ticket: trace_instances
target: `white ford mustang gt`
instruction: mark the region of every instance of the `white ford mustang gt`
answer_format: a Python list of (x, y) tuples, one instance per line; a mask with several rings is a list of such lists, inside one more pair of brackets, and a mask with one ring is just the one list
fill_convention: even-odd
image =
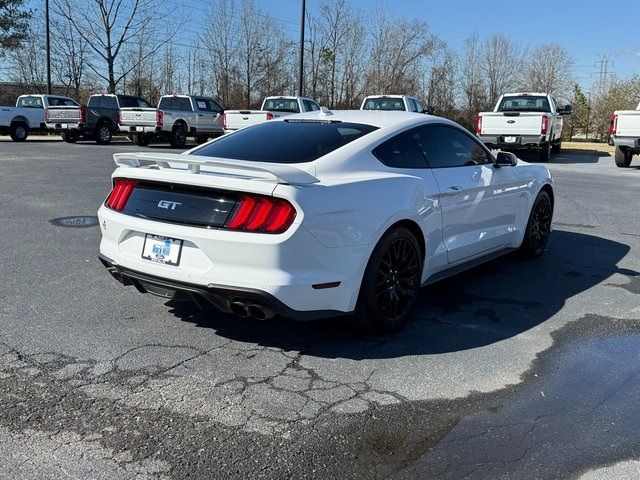
[(396, 331), (409, 318), (420, 287), (515, 249), (534, 257), (544, 253), (550, 233), (554, 201), (551, 176), (545, 167), (526, 163), (507, 152), (495, 156), (470, 133), (450, 120), (408, 112), (322, 111), (297, 115), (274, 120), (227, 135), (182, 154), (126, 153), (113, 155), (118, 167), (113, 174), (113, 189), (98, 212), (102, 233), (99, 258), (112, 275), (122, 283), (165, 298), (190, 299), (204, 307), (214, 306), (223, 311), (264, 320), (276, 314), (300, 320), (350, 314), (363, 328), (376, 332)]

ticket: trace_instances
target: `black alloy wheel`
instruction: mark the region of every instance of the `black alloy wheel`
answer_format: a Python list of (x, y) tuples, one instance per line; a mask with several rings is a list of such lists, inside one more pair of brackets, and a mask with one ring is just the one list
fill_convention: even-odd
[(550, 236), (553, 213), (553, 206), (549, 194), (545, 191), (541, 191), (535, 201), (531, 211), (522, 247), (523, 252), (526, 256), (534, 258), (540, 256), (545, 250)]
[(415, 237), (408, 229), (401, 227), (387, 233), (380, 241), (374, 250), (366, 269), (354, 318), (358, 327), (372, 333), (390, 333), (399, 330), (409, 319), (421, 285), (422, 266), (423, 262), (421, 250)]

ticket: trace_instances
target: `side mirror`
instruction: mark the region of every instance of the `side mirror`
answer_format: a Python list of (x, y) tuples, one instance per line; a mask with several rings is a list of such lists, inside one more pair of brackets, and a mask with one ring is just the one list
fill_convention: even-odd
[(560, 109), (559, 113), (562, 115), (568, 115), (572, 114), (572, 107), (570, 104), (566, 104), (564, 108)]
[(428, 105), (426, 109), (422, 111), (423, 114), (434, 115), (435, 115), (436, 110), (435, 106), (431, 105)]
[(501, 151), (497, 153), (496, 160), (494, 164), (495, 168), (500, 168), (504, 166), (508, 166), (512, 167), (517, 165), (518, 160), (515, 154), (508, 152)]

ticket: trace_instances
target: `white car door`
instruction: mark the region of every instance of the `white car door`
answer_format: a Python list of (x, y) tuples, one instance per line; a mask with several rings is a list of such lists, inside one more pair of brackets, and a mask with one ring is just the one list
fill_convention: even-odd
[(526, 200), (526, 195), (512, 167), (495, 167), (493, 157), (489, 151), (467, 132), (449, 125), (430, 125), (420, 129), (417, 136), (440, 189), (440, 202), (443, 220), (443, 240), (447, 250), (449, 263), (458, 263), (503, 248), (518, 236), (518, 217)]

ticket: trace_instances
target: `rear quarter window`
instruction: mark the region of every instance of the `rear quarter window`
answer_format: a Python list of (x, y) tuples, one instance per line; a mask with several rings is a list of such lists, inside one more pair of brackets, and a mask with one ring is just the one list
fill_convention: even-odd
[(194, 155), (261, 162), (284, 163), (304, 163), (313, 161), (377, 129), (377, 127), (361, 124), (343, 122), (271, 121), (241, 130), (217, 140), (193, 152)]
[(48, 97), (47, 102), (49, 106), (79, 106), (76, 102), (71, 99), (62, 97)]

